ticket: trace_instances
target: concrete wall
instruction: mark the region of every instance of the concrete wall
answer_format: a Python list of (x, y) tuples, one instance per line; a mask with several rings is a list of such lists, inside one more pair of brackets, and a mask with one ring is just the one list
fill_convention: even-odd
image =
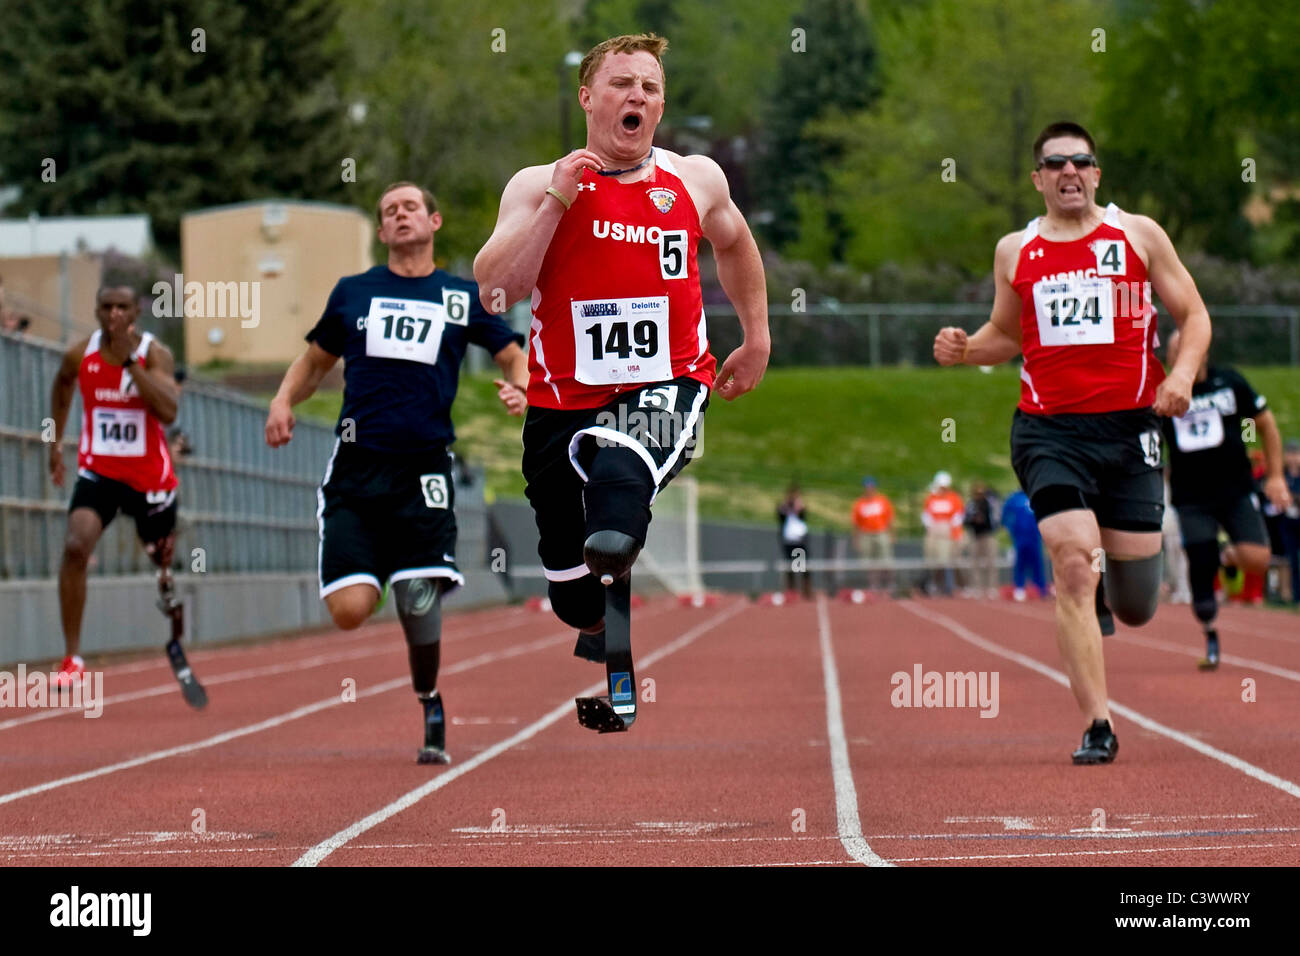
[[(195, 646), (308, 628), (333, 626), (318, 593), (317, 573), (313, 572), (261, 572), (254, 574), (176, 573), (177, 587), (186, 605), (186, 641)], [(170, 637), (170, 623), (156, 610), (157, 586), (153, 574), (90, 576), (81, 645), (85, 657), (108, 651), (161, 649)], [(63, 653), (56, 577), (0, 581), (0, 663), (58, 660)], [(481, 481), (472, 476), (470, 483), (457, 482), (458, 562), (466, 577), (466, 586), (446, 598), (449, 611), (498, 603), (507, 598), (501, 576), (488, 571), (486, 512)], [(396, 619), (391, 599), (379, 616)]]

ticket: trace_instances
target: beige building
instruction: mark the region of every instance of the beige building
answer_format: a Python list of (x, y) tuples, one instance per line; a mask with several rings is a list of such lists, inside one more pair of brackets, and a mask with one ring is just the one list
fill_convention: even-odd
[(373, 220), (353, 207), (302, 201), (262, 201), (216, 207), (184, 215), (181, 226), (182, 271), (170, 288), (155, 288), (154, 310), (185, 315), (186, 360), (198, 366), (216, 359), (242, 363), (288, 364), (303, 351), (305, 335), (318, 319), (337, 279), (372, 267), (371, 246), (375, 229)]
[(13, 323), (26, 319), (23, 330), (26, 334), (53, 341), (71, 341), (96, 329), (95, 306), (101, 271), (100, 256), (87, 252), (71, 254), (0, 258), (0, 320)]
[(15, 330), (20, 322), (26, 334), (54, 341), (71, 341), (97, 328), (94, 311), (102, 269), (101, 255), (111, 250), (136, 258), (146, 256), (153, 247), (149, 219), (146, 215), (42, 217), (34, 213), (22, 219), (0, 219), (0, 329)]

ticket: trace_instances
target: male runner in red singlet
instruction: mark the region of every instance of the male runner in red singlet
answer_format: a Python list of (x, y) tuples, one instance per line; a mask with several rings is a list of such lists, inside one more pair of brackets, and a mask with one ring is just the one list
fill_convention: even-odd
[[(1001, 363), (1023, 353), (1022, 396), (1011, 427), (1012, 462), (1037, 518), (1056, 576), (1058, 644), (1074, 695), (1089, 726), (1072, 760), (1080, 765), (1112, 761), (1118, 748), (1108, 709), (1101, 635), (1114, 628), (1105, 602), (1126, 625), (1141, 625), (1154, 616), (1161, 577), (1161, 522), (1163, 514), (1159, 416), (1178, 416), (1188, 410), (1194, 380), (1211, 337), (1210, 319), (1194, 283), (1165, 232), (1151, 219), (1094, 203), (1100, 176), (1092, 137), (1077, 123), (1054, 123), (1035, 140), (1033, 183), (1043, 196), (1047, 214), (999, 240), (995, 255), (995, 296), (990, 321), (969, 338), (961, 328), (945, 328), (935, 337), (934, 354), (940, 365)], [(1182, 351), (1167, 377), (1155, 355), (1154, 288), (1182, 332)], [(1097, 573), (1104, 579), (1104, 601)]]
[[(607, 659), (604, 584), (623, 583), (646, 537), (653, 498), (686, 464), (716, 377), (719, 395), (730, 401), (758, 386), (770, 352), (764, 273), (759, 252), (718, 164), (703, 156), (684, 157), (653, 146), (654, 132), (665, 111), (664, 39), (648, 34), (611, 38), (594, 47), (581, 62), (579, 101), (587, 116), (587, 146), (547, 165), (524, 168), (512, 178), (504, 192), (495, 231), (474, 261), (483, 306), (495, 312), (531, 294), (532, 314), (523, 467), (540, 534), (539, 550), (556, 616), (581, 631), (576, 655), (607, 663), (613, 708), (624, 720), (588, 720), (580, 709), (580, 722), (599, 730), (624, 730), (636, 713), (631, 668), (614, 664), (616, 635), (611, 630)], [(724, 291), (735, 305), (746, 338), (717, 371), (708, 344), (696, 259), (699, 238), (711, 242)]]
[(68, 686), (85, 672), (79, 653), (88, 561), (103, 531), (120, 509), (134, 519), (140, 542), (159, 569), (160, 609), (172, 621), (172, 636), (167, 646), (168, 657), (188, 703), (201, 708), (208, 702), (204, 691), (190, 669), (181, 646), (183, 608), (176, 596), (170, 568), (174, 545), (178, 484), (163, 427), (175, 421), (180, 392), (170, 351), (151, 334), (134, 329), (139, 307), (133, 289), (109, 286), (98, 290), (96, 313), (100, 328), (65, 352), (51, 392), (56, 441), (50, 446), (49, 467), (53, 482), (62, 488), (66, 476), (60, 445), (74, 389), (79, 386), (84, 403), (78, 458), (78, 479), (73, 492), (59, 580), (60, 607), (66, 654), (58, 675), (61, 686)]

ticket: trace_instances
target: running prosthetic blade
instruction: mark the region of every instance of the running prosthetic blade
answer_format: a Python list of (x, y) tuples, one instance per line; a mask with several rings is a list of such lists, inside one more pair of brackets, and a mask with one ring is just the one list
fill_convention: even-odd
[(184, 698), (189, 705), (197, 709), (202, 709), (208, 704), (207, 693), (192, 672), (178, 638), (173, 638), (167, 645), (167, 655), (174, 674), (180, 685)]
[(417, 763), (446, 765), (452, 761), (445, 748), (445, 713), (439, 692), (435, 692), (433, 697), (421, 700), (424, 709), (425, 735), (424, 745), (417, 755)]
[(627, 731), (636, 719), (636, 685), (630, 641), (630, 574), (606, 586), (605, 648), (608, 696), (576, 698), (578, 722), (581, 726), (603, 733)]
[(1220, 652), (1217, 632), (1212, 631), (1207, 634), (1206, 656), (1198, 660), (1198, 669), (1203, 670), (1214, 670), (1218, 668), (1220, 659)]

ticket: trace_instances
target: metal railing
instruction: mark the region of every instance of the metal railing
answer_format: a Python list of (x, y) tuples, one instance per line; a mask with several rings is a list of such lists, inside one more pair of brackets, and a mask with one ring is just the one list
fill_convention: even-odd
[[(175, 462), (181, 483), (177, 562), (186, 571), (202, 566), (208, 572), (312, 571), (317, 561), (316, 487), (335, 440), (331, 428), (299, 421), (290, 445), (272, 450), (262, 440), (266, 409), (234, 391), (191, 379), (185, 385), (176, 424), (187, 434), (194, 453)], [(57, 574), (65, 535), (67, 502), (76, 477), (76, 447), (81, 425), (80, 395), (74, 398), (62, 445), (67, 481), (61, 490), (48, 477), (48, 446), (51, 387), (63, 353), (60, 346), (23, 336), (0, 336), (0, 579), (47, 577)], [(129, 518), (120, 515), (107, 530), (95, 554), (91, 574), (129, 574), (150, 570)]]
[[(954, 304), (914, 303), (809, 303), (803, 311), (782, 303), (769, 305), (774, 344), (772, 365), (931, 365), (934, 335), (945, 325), (959, 325), (972, 332), (989, 317), (989, 303)], [(1212, 305), (1207, 307), (1215, 328), (1212, 357), (1217, 363), (1300, 366), (1300, 305)], [(732, 306), (721, 304), (704, 306), (710, 321), (709, 335), (713, 354), (723, 356), (740, 343), (740, 329)], [(1165, 337), (1174, 327), (1166, 309), (1157, 303), (1160, 336)]]

